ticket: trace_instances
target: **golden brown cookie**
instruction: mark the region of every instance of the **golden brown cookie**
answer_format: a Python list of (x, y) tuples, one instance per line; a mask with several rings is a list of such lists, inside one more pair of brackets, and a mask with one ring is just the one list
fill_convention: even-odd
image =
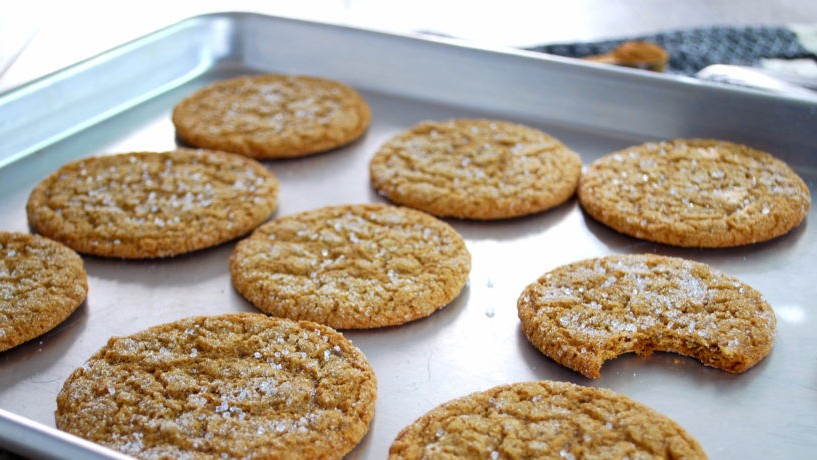
[(297, 157), (330, 150), (352, 142), (363, 134), (370, 124), (370, 107), (358, 92), (346, 85), (336, 81), (310, 76), (267, 74), (239, 77), (220, 81), (199, 90), (180, 102), (174, 109), (172, 119), (179, 137), (193, 146), (226, 151), (256, 158), (276, 158)]
[(451, 302), (464, 287), (470, 268), (470, 255), (460, 235), (449, 225), (420, 211), (381, 204), (358, 204), (326, 207), (280, 218), (258, 228), (251, 236), (238, 244), (231, 258), (230, 267), (233, 283), (238, 292), (258, 308), (273, 315), (313, 321), (339, 328), (371, 328), (396, 325), (427, 316)]
[(88, 158), (67, 164), (38, 184), (30, 195), (27, 205), (28, 222), (40, 233), (61, 242), (82, 253), (100, 256), (136, 259), (172, 256), (216, 245), (243, 235), (262, 223), (271, 215), (277, 204), (278, 181), (264, 166), (254, 160), (221, 152), (182, 149), (160, 153), (140, 152)]
[(447, 402), (431, 410), (399, 433), (389, 450), (389, 459), (396, 460), (439, 458), (509, 459), (574, 459), (589, 458), (634, 459), (665, 458), (705, 459), (706, 455), (699, 443), (676, 422), (648, 407), (610, 390), (586, 387), (566, 382), (539, 381), (503, 385)]
[(47, 332), (65, 320), (85, 300), (88, 290), (87, 279), (82, 259), (72, 250), (56, 242), (40, 236), (14, 232), (0, 232), (0, 352), (9, 349)]
[(557, 206), (572, 197), (576, 189), (581, 169), (580, 157), (554, 138), (534, 128), (497, 120), (459, 119), (440, 122), (424, 122), (394, 137), (382, 146), (370, 161), (370, 178), (375, 189), (394, 203), (419, 209), (439, 216), (474, 219), (502, 219), (532, 214)]
[(547, 273), (526, 288), (518, 300), (518, 313), (525, 333), (533, 345), (555, 361), (590, 378), (599, 378), (602, 363), (621, 354), (633, 352), (646, 356), (655, 351), (669, 351), (691, 356), (704, 364), (734, 373), (745, 372), (766, 356), (772, 348), (776, 325), (775, 313), (759, 292), (738, 280), (704, 264), (678, 258), (647, 254), (611, 256), (568, 264)]
[(373, 416), (376, 394), (376, 378), (366, 357), (338, 332), (321, 325), (247, 313), (207, 317), (196, 317), (154, 327), (127, 337), (113, 338), (67, 379), (57, 398), (56, 423), (58, 428), (130, 455), (142, 458), (269, 458), (340, 459), (364, 437)]
[(670, 141), (644, 144), (607, 155), (590, 165), (581, 177), (578, 194), (581, 205), (590, 216), (619, 232), (641, 239), (682, 247), (724, 247), (744, 245), (768, 240), (784, 234), (798, 226), (808, 213), (810, 206), (810, 193), (804, 182), (788, 165), (769, 154), (746, 146), (718, 140), (692, 139), (678, 139)]

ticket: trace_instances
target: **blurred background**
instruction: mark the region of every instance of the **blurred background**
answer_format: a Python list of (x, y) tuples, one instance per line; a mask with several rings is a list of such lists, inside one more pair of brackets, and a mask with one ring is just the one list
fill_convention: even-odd
[(536, 45), (588, 42), (706, 26), (798, 25), (813, 29), (817, 26), (817, 1), (803, 0), (576, 0), (566, 1), (544, 0), (510, 0), (477, 2), (462, 0), (400, 0), (388, 1), (366, 0), (201, 0), (194, 2), (143, 0), (136, 2), (115, 2), (94, 0), (52, 1), (0, 0), (0, 92), (4, 91), (191, 16), (218, 11), (248, 11), (406, 34), (427, 33), (451, 36), (490, 46), (528, 47)]

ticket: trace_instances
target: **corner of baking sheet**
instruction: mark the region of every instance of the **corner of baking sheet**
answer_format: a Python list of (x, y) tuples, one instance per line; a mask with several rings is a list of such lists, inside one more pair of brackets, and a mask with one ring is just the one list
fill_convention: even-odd
[(70, 434), (41, 424), (4, 410), (0, 408), (0, 443), (6, 448), (12, 449), (16, 453), (36, 458), (80, 458), (88, 460), (126, 460), (132, 458), (121, 453)]
[(188, 19), (95, 56), (0, 95), (0, 163), (0, 167), (20, 159), (58, 141), (194, 79), (222, 60), (234, 58), (236, 30), (235, 18), (228, 15), (208, 15)]

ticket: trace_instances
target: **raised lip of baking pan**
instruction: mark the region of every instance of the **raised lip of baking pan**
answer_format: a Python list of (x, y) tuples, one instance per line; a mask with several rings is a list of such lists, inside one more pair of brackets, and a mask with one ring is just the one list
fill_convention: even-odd
[[(364, 89), (477, 108), (488, 106), (518, 114), (541, 116), (544, 107), (586, 101), (604, 102), (583, 110), (559, 113), (559, 122), (646, 135), (658, 138), (685, 134), (728, 138), (740, 132), (742, 140), (759, 148), (771, 146), (798, 153), (812, 150), (816, 103), (744, 88), (724, 86), (691, 78), (635, 71), (509, 48), (490, 48), (444, 37), (410, 36), (251, 13), (214, 13), (193, 17), (1, 94), (0, 140), (0, 166), (46, 146), (189, 81), (219, 63), (231, 61), (273, 65), (279, 73), (292, 69), (302, 73), (328, 74)], [(519, 87), (515, 90), (506, 88), (493, 94), (480, 89), (507, 81), (510, 74)], [(658, 110), (642, 111), (651, 104)], [(417, 64), (426, 64), (418, 73)]]
[[(768, 148), (800, 170), (817, 171), (817, 103), (740, 88), (729, 88), (692, 79), (596, 65), (527, 51), (478, 46), (451, 39), (404, 35), (249, 13), (217, 13), (193, 17), (0, 95), (0, 170), (44, 149), (200, 77), (217, 66), (247, 66), (259, 71), (323, 75), (342, 81), (367, 92), (478, 111), (488, 108), (511, 118), (540, 120), (554, 125), (648, 139), (695, 136), (734, 139), (761, 148)], [(0, 408), (0, 444), (26, 455), (52, 457), (117, 458), (122, 455)], [(805, 448), (817, 446), (817, 439), (799, 440)]]

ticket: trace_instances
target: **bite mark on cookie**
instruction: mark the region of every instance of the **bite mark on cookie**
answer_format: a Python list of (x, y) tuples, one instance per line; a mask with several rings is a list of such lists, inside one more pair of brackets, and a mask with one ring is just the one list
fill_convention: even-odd
[(770, 352), (774, 339), (776, 320), (773, 310), (759, 292), (735, 278), (697, 262), (648, 254), (617, 256), (586, 260), (560, 267), (546, 274), (525, 289), (518, 300), (518, 312), (525, 333), (535, 346), (552, 359), (590, 378), (600, 377), (601, 366), (605, 361), (626, 353), (635, 353), (646, 357), (654, 351), (674, 352), (692, 357), (707, 365), (733, 373), (741, 373), (752, 367)]

